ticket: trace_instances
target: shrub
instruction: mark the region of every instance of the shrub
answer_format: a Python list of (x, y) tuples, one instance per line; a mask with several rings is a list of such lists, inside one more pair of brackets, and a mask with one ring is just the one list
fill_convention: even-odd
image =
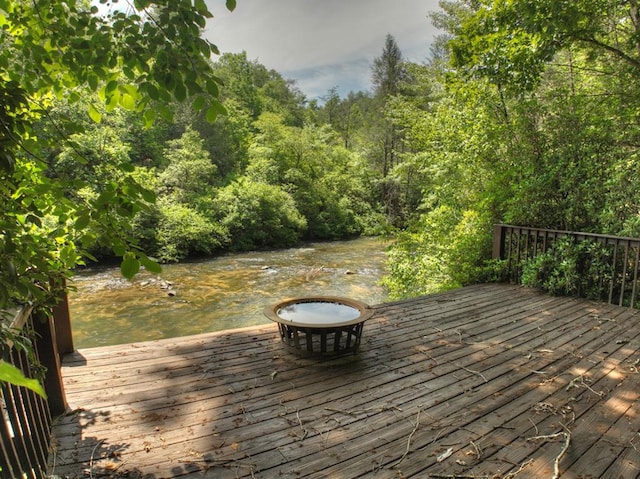
[(554, 295), (574, 295), (596, 300), (606, 299), (611, 276), (611, 250), (600, 243), (588, 240), (577, 242), (571, 237), (565, 237), (557, 240), (547, 252), (525, 261), (521, 281), (524, 286), (536, 287)]
[(220, 222), (230, 234), (231, 248), (235, 250), (248, 250), (275, 247), (290, 247), (296, 245), (302, 236), (307, 226), (306, 220), (299, 212), (291, 195), (284, 191), (280, 187), (250, 180), (246, 178), (242, 178), (219, 191), (217, 199)]
[(185, 205), (165, 202), (160, 209), (160, 217), (156, 232), (156, 240), (158, 249), (156, 253), (158, 260), (165, 262), (173, 262), (195, 255), (210, 254), (224, 246), (227, 241), (227, 235), (225, 229), (220, 225), (214, 223), (198, 212)]

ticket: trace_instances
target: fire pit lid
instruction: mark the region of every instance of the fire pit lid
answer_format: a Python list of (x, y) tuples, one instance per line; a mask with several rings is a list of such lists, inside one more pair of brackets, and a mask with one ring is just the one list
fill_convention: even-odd
[(297, 327), (324, 328), (341, 327), (364, 322), (372, 316), (373, 312), (367, 305), (353, 299), (337, 297), (304, 297), (284, 300), (274, 305), (265, 307), (265, 315), (270, 319), (278, 323), (291, 325)]

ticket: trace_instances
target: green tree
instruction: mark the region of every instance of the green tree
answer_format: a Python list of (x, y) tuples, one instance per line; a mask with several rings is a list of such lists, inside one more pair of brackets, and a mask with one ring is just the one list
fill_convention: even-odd
[(608, 56), (638, 73), (640, 69), (640, 22), (639, 7), (636, 0), (625, 2), (614, 0), (585, 0), (567, 1), (543, 0), (532, 2), (527, 0), (499, 1), (480, 0), (463, 4), (472, 6), (465, 8), (453, 8), (449, 4), (449, 13), (454, 17), (443, 21), (454, 36), (451, 42), (451, 51), (454, 65), (464, 68), (471, 73), (490, 78), (494, 84), (518, 90), (531, 90), (537, 85), (543, 72), (555, 55), (564, 49), (578, 48), (596, 56)]
[(390, 102), (399, 95), (404, 84), (410, 82), (405, 63), (402, 58), (402, 54), (393, 36), (388, 34), (385, 39), (385, 43), (381, 56), (374, 59), (372, 67), (372, 80), (374, 87), (374, 102), (378, 113), (369, 117), (367, 132), (369, 146), (367, 155), (371, 162), (379, 169), (381, 177), (377, 186), (380, 202), (385, 205), (386, 210), (387, 222), (394, 227), (401, 227), (404, 221), (401, 200), (401, 187), (391, 173), (401, 160), (404, 145), (402, 135), (402, 127), (390, 118)]
[(231, 98), (239, 102), (244, 110), (248, 112), (253, 121), (264, 111), (263, 101), (260, 94), (260, 89), (268, 79), (269, 74), (267, 69), (256, 61), (250, 61), (247, 56), (246, 52), (236, 54), (228, 53), (223, 54), (214, 64), (214, 70), (216, 74), (224, 83), (224, 87), (221, 93), (223, 98)]
[(365, 125), (365, 113), (368, 112), (373, 101), (370, 95), (363, 92), (355, 93), (351, 92), (343, 100), (339, 96), (336, 88), (332, 88), (324, 98), (325, 103), (321, 110), (320, 116), (324, 122), (330, 125), (340, 136), (343, 142), (344, 147), (350, 149), (354, 149), (358, 147), (361, 139), (357, 137)]
[(217, 167), (211, 160), (208, 153), (204, 148), (204, 141), (197, 132), (188, 127), (180, 138), (168, 141), (164, 156), (169, 165), (160, 173), (159, 178), (162, 188), (161, 192), (163, 196), (170, 197), (172, 201), (185, 204), (197, 204), (199, 199), (207, 195), (215, 182)]
[[(306, 239), (335, 239), (361, 233), (365, 229), (372, 231), (371, 219), (376, 207), (364, 208), (363, 203), (373, 201), (372, 196), (363, 195), (363, 190), (369, 190), (370, 174), (364, 162), (358, 162), (359, 156), (341, 146), (336, 134), (328, 125), (321, 126), (309, 125), (302, 128), (286, 125), (283, 116), (265, 112), (254, 124), (258, 132), (250, 149), (250, 162), (246, 171), (247, 176), (257, 181), (278, 185), (295, 199), (296, 208), (307, 220)], [(361, 219), (361, 215), (368, 216), (367, 220)]]
[(381, 56), (374, 59), (372, 70), (372, 79), (375, 95), (381, 97), (394, 96), (399, 93), (400, 84), (406, 79), (406, 71), (400, 48), (392, 35), (387, 34)]
[(218, 169), (220, 182), (223, 182), (242, 173), (247, 164), (248, 152), (252, 134), (251, 119), (248, 113), (244, 110), (236, 99), (225, 99), (226, 115), (219, 116), (214, 123), (202, 120), (195, 122), (193, 126), (204, 140), (204, 145)]
[[(507, 137), (501, 115), (496, 115), (494, 106), (500, 99), (481, 82), (467, 81), (456, 89), (453, 83), (449, 84), (450, 89), (427, 110), (420, 107), (421, 101), (414, 105), (411, 98), (395, 101), (396, 120), (407, 125), (406, 139), (410, 153), (405, 154), (402, 164), (393, 171), (398, 183), (406, 185), (405, 189), (411, 197), (404, 200), (415, 205), (415, 213), (409, 217), (406, 228), (400, 231), (390, 253), (390, 273), (384, 282), (393, 297), (413, 296), (458, 287), (475, 282), (481, 277), (483, 264), (490, 246), (491, 225), (500, 214), (496, 190), (502, 186), (500, 173), (505, 164), (502, 160), (503, 143)], [(430, 82), (435, 83), (443, 78), (435, 71)]]
[(296, 245), (302, 237), (307, 226), (305, 218), (300, 214), (292, 197), (278, 186), (255, 181), (248, 178), (243, 177), (218, 191), (217, 201), (219, 208), (219, 223), (229, 231), (231, 250), (247, 250), (271, 247), (290, 247)]
[(295, 86), (294, 82), (285, 79), (277, 71), (268, 69), (257, 61), (252, 61), (247, 58), (246, 51), (238, 54), (225, 53), (214, 66), (214, 71), (222, 80), (224, 85), (221, 91), (223, 98), (233, 98), (248, 112), (252, 120), (257, 120), (262, 113), (269, 112), (281, 115), (287, 124), (293, 126), (302, 126), (304, 119), (304, 111), (305, 97)]
[(175, 262), (189, 257), (201, 255), (210, 255), (228, 245), (229, 241), (227, 229), (223, 224), (213, 221), (206, 215), (187, 205), (170, 201), (166, 198), (159, 198), (158, 203), (158, 214), (156, 219), (154, 240), (156, 247), (155, 253), (158, 259), (164, 262)]

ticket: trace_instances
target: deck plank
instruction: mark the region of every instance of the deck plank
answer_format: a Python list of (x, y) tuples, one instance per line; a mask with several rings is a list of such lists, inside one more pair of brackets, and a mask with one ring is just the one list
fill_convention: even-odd
[[(324, 360), (294, 357), (282, 348), (275, 324), (174, 339), (76, 351), (64, 359), (63, 375), (71, 411), (57, 420), (54, 429), (56, 448), (54, 473), (61, 477), (220, 478), (321, 478), (550, 477), (566, 436), (569, 446), (559, 465), (564, 478), (634, 478), (640, 475), (640, 410), (640, 311), (576, 299), (551, 297), (529, 289), (506, 285), (478, 285), (444, 293), (374, 306), (375, 313), (365, 326), (361, 350), (357, 356)], [(569, 434), (553, 441), (532, 438), (564, 431)]]

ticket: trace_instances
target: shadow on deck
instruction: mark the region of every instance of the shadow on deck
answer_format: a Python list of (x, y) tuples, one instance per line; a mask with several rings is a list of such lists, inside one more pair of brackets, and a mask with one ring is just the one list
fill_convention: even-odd
[(150, 342), (81, 350), (65, 358), (63, 372), (71, 412), (57, 420), (54, 431), (56, 445), (54, 473), (60, 477), (201, 478), (432, 478), (551, 478), (556, 468), (563, 478), (636, 478), (640, 472), (640, 418), (637, 401), (640, 396), (640, 311), (576, 299), (551, 297), (528, 289), (504, 285), (480, 285), (435, 295), (375, 306), (376, 314), (366, 323), (359, 355), (324, 361), (296, 358), (282, 349), (275, 325)]

